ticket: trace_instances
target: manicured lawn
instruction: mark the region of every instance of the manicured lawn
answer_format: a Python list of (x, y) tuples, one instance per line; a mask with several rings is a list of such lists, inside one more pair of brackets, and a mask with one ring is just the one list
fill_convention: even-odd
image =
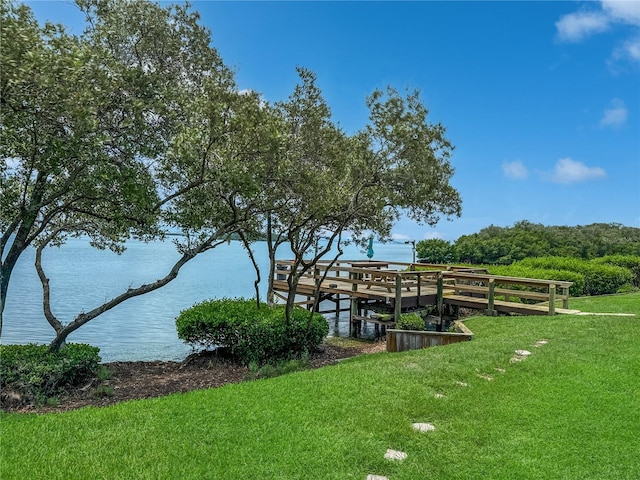
[[(634, 294), (571, 300), (571, 307), (594, 312), (630, 312), (638, 316), (479, 317), (466, 321), (477, 337), (471, 342), (413, 352), (371, 355), (353, 359), (328, 368), (152, 400), (136, 401), (101, 409), (89, 408), (62, 414), (0, 416), (1, 438), (0, 479), (124, 479), (131, 478), (224, 479), (365, 479), (369, 473), (396, 479), (639, 479), (640, 471), (640, 294)], [(398, 463), (382, 458), (388, 448), (408, 453), (407, 459)], [(434, 423), (435, 431), (420, 433), (410, 428), (413, 421)], [(526, 349), (532, 354), (520, 362), (511, 362), (516, 349)], [(534, 346), (540, 340), (548, 341), (546, 345)]]

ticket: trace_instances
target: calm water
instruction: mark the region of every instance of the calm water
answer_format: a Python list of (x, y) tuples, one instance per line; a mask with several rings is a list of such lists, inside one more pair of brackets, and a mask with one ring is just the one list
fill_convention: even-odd
[[(233, 241), (200, 255), (184, 266), (175, 280), (159, 290), (129, 300), (96, 318), (70, 335), (69, 341), (87, 343), (100, 347), (102, 361), (157, 360), (182, 360), (191, 350), (177, 338), (174, 321), (180, 311), (206, 299), (228, 297), (253, 297), (255, 272), (246, 252), (240, 242)], [(128, 288), (151, 282), (165, 275), (178, 256), (171, 241), (147, 244), (135, 241), (129, 242), (125, 253), (119, 255), (91, 248), (85, 239), (72, 239), (60, 249), (50, 249), (43, 254), (43, 265), (51, 284), (53, 313), (64, 323), (68, 323), (80, 312), (87, 311), (121, 293)], [(1, 343), (49, 343), (53, 337), (53, 330), (42, 315), (42, 289), (33, 265), (35, 250), (27, 250), (13, 272), (4, 314), (4, 322)], [(411, 262), (411, 246), (403, 243), (376, 244), (374, 259)], [(264, 300), (268, 270), (267, 248), (265, 242), (257, 242), (253, 248), (262, 274), (261, 294)], [(347, 335), (348, 330), (348, 318), (337, 319), (327, 316), (333, 334)], [(366, 255), (354, 247), (346, 247), (342, 259), (363, 259)], [(290, 252), (282, 249), (277, 258), (291, 258)]]

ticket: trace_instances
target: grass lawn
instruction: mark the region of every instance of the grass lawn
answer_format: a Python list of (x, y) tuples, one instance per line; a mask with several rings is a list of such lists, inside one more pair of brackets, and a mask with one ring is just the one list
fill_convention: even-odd
[[(60, 414), (35, 415), (1, 414), (0, 479), (261, 479), (366, 479), (368, 474), (384, 475), (391, 479), (640, 479), (640, 294), (573, 299), (570, 307), (592, 312), (633, 313), (637, 316), (477, 317), (466, 321), (477, 337), (471, 342), (404, 353), (366, 355), (327, 368), (151, 400), (134, 401), (100, 409), (88, 408)], [(404, 462), (383, 459), (388, 447), (408, 454)], [(411, 429), (412, 422), (431, 422), (436, 431), (420, 433)], [(530, 350), (531, 355), (519, 363), (511, 360), (516, 349)], [(549, 343), (535, 347), (540, 339)]]

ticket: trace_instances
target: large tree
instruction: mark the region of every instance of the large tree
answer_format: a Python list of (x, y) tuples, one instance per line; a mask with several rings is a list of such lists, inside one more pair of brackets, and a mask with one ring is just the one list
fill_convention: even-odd
[[(39, 25), (27, 6), (2, 2), (0, 102), (2, 106), (0, 141), (2, 199), (0, 253), (0, 310), (2, 314), (12, 271), (21, 254), (30, 246), (36, 246), (36, 267), (42, 283), (44, 315), (57, 333), (51, 348), (58, 349), (70, 333), (107, 310), (132, 297), (159, 288), (172, 280), (187, 261), (222, 241), (239, 228), (251, 228), (252, 205), (240, 200), (237, 192), (245, 187), (247, 158), (261, 154), (262, 108), (256, 96), (239, 94), (231, 74), (210, 44), (210, 33), (199, 24), (197, 15), (182, 5), (163, 8), (145, 0), (78, 0), (78, 7), (86, 14), (86, 30), (78, 36), (68, 34), (62, 26)], [(62, 244), (70, 236), (87, 235), (94, 246), (122, 251), (126, 239), (136, 236), (145, 239), (162, 238), (166, 230), (183, 232), (184, 236), (177, 244), (181, 257), (162, 279), (129, 290), (65, 323), (54, 316), (50, 308), (49, 283), (41, 261), (44, 248)]]
[[(442, 216), (459, 215), (461, 206), (460, 194), (448, 183), (454, 172), (449, 160), (453, 148), (445, 136), (444, 126), (427, 122), (428, 112), (416, 91), (403, 95), (393, 88), (375, 92), (367, 99), (370, 115), (368, 125), (361, 131), (349, 136), (334, 125), (313, 73), (300, 68), (301, 81), (288, 101), (278, 104), (284, 126), (282, 154), (276, 159), (272, 170), (273, 186), (266, 226), (270, 263), (269, 279), (273, 279), (277, 246), (287, 242), (294, 256), (289, 282), (288, 308), (292, 307), (297, 284), (302, 275), (312, 269), (337, 243), (339, 257), (341, 245), (345, 238), (360, 239), (372, 233), (387, 239), (393, 224), (403, 213), (420, 223), (433, 224)], [(270, 282), (268, 295), (271, 299), (272, 286)], [(322, 246), (317, 242), (322, 237)]]

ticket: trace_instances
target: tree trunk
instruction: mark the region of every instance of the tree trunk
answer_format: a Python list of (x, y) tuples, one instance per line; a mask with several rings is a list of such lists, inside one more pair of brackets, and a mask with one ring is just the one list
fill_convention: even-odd
[(267, 218), (267, 231), (266, 229), (269, 264), (268, 284), (267, 291), (267, 304), (271, 306), (274, 304), (274, 287), (275, 263), (275, 258), (277, 247), (273, 242), (272, 222), (271, 213), (268, 213)]
[(136, 288), (130, 288), (125, 292), (117, 296), (88, 312), (80, 314), (71, 322), (64, 326), (51, 312), (49, 301), (49, 282), (45, 275), (40, 261), (41, 250), (46, 244), (39, 247), (40, 254), (36, 255), (37, 268), (43, 288), (43, 308), (47, 319), (56, 332), (56, 336), (50, 344), (50, 349), (55, 352), (61, 348), (70, 334), (103, 313), (110, 310), (130, 298), (148, 293), (164, 286), (176, 278), (181, 268), (189, 261), (204, 251), (212, 249), (224, 242), (224, 240), (216, 241), (218, 235), (214, 234), (198, 246), (184, 253), (180, 259), (176, 262), (166, 276), (151, 283), (141, 285)]
[(258, 310), (261, 304), (260, 299), (259, 285), (261, 280), (260, 269), (258, 264), (253, 253), (249, 242), (243, 232), (240, 230), (238, 233), (249, 256), (254, 268), (256, 272), (256, 279), (254, 282), (255, 297)]
[[(28, 247), (34, 237), (29, 238), (30, 234), (42, 205), (41, 205), (47, 183), (45, 174), (39, 172), (35, 181), (32, 194), (28, 202), (28, 207), (21, 211), (7, 232), (3, 232), (0, 248), (0, 339), (2, 334), (3, 320), (3, 314), (7, 296), (9, 283), (12, 272), (19, 258)], [(11, 233), (17, 229), (17, 233), (5, 258), (4, 251)]]
[(2, 334), (3, 320), (3, 314), (7, 296), (9, 283), (12, 272), (20, 256), (28, 247), (26, 241), (28, 233), (28, 228), (21, 228), (12, 243), (8, 253), (0, 265), (0, 339)]

